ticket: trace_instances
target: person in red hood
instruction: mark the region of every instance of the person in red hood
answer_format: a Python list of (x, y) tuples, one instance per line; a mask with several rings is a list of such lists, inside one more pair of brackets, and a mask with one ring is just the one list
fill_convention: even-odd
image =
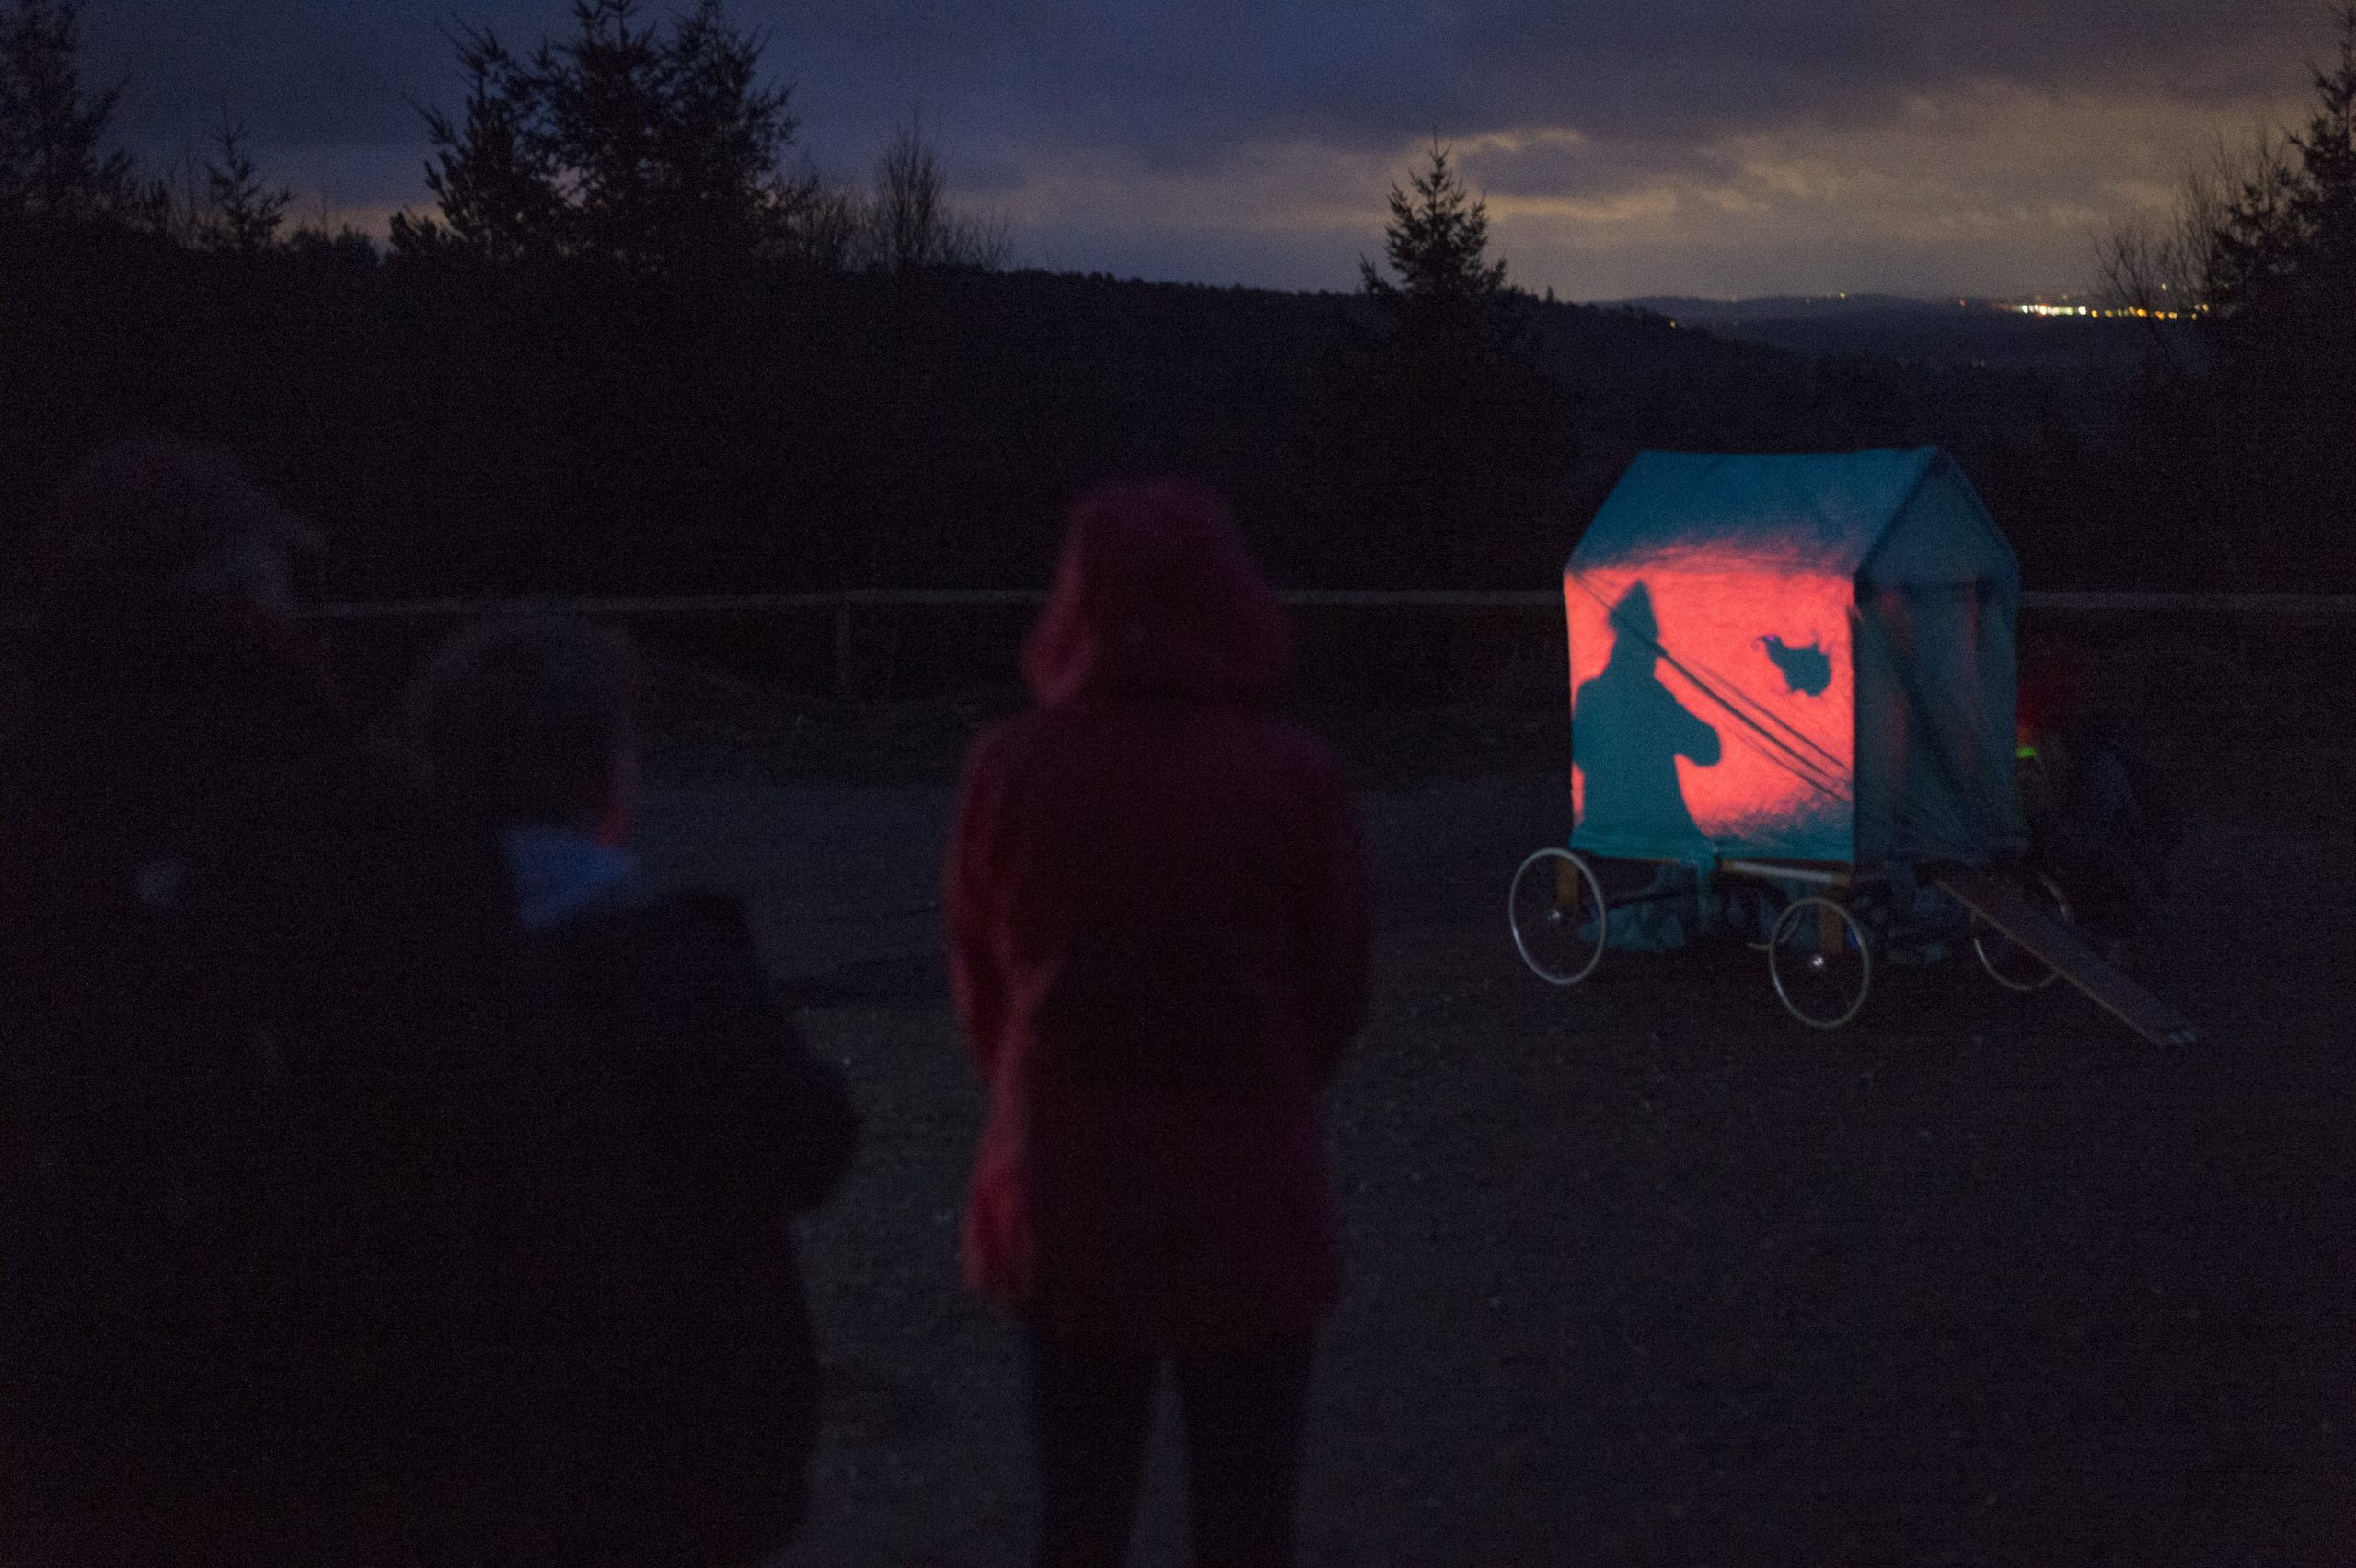
[(1048, 602), (1022, 657), (1037, 709), (983, 735), (969, 754), (947, 867), (948, 943), (954, 1002), (989, 1101), (963, 1232), (967, 1282), (1022, 1322), (1029, 1343), (1042, 1505), (1040, 1563), (1119, 1563), (1130, 1532), (1156, 1378), (1173, 1361), (1189, 1450), (1192, 1528), (1197, 1562), (1253, 1565), (1289, 1562), (1293, 1493), (1314, 1328), (1342, 1292), (1339, 1228), (1320, 1127), (1323, 1090), (1362, 1018), (1370, 911), (1356, 811), (1341, 770), (1317, 740), (1266, 709), (1291, 673), (1286, 617), (1217, 497), (1198, 484), (1168, 482), (1109, 486), (1078, 503)]

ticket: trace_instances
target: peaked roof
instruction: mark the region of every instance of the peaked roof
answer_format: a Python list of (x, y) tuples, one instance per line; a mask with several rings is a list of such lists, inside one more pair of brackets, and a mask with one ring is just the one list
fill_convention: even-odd
[(1599, 512), (1570, 558), (1573, 569), (1605, 567), (1637, 560), (1671, 566), (1680, 555), (1722, 561), (1729, 555), (1805, 570), (1853, 572), (1861, 567), (1933, 471), (1958, 472), (1938, 447), (1881, 449), (1824, 455), (1714, 455), (1643, 451), (1634, 459)]

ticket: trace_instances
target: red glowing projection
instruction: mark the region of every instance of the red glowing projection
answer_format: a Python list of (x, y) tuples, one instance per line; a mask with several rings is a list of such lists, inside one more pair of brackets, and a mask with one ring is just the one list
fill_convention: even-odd
[(2019, 836), (2012, 774), (2012, 630), (2017, 605), (2018, 563), (1959, 468), (1936, 448), (1825, 454), (1726, 455), (1644, 452), (1632, 461), (1576, 545), (1565, 576), (1573, 689), (1574, 846), (1609, 857), (1698, 861), (1726, 856), (1852, 864), (1890, 859), (1976, 861)]
[(1661, 855), (1683, 845), (1838, 859), (1851, 843), (1855, 701), (1849, 615), (1854, 594), (1852, 574), (1792, 552), (1762, 551), (1755, 544), (1671, 547), (1565, 573), (1573, 700), (1575, 841), (1622, 853)]

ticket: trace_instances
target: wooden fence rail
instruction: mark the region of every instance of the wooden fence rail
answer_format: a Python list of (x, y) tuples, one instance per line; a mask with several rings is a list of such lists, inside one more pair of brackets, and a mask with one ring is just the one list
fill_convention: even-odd
[[(600, 597), (513, 600), (446, 599), (374, 603), (328, 603), (304, 608), (302, 617), (324, 620), (415, 619), (475, 619), (524, 609), (572, 614), (598, 618), (689, 618), (772, 611), (852, 610), (863, 607), (1018, 607), (1041, 604), (1046, 596), (1042, 589), (971, 590), (857, 589), (803, 593), (659, 597)], [(2356, 621), (2356, 594), (2033, 591), (2022, 594), (2024, 610), (2132, 617), (2167, 615), (2262, 617), (2304, 622)], [(1542, 611), (1560, 608), (1562, 596), (1555, 591), (1294, 590), (1279, 594), (1288, 605), (1302, 607)]]
[[(441, 628), (521, 609), (635, 624), (671, 641), (751, 637), (768, 642), (772, 671), (781, 647), (801, 685), (855, 701), (878, 700), (953, 684), (969, 670), (1010, 671), (1028, 612), (1045, 600), (1045, 589), (853, 589), (819, 592), (665, 597), (547, 597), (530, 600), (439, 599), (404, 602), (321, 604), (302, 612), (308, 619), (346, 624), (355, 634), (372, 627), (410, 646)], [(1559, 591), (1294, 590), (1280, 596), (1304, 615), (1303, 633), (1320, 651), (1306, 659), (1324, 682), (1389, 690), (1518, 692), (1537, 701), (1560, 679), (1560, 653), (1547, 654), (1540, 630), (1550, 619), (1558, 651), (1563, 605)], [(2064, 621), (2096, 637), (2172, 640), (2184, 629), (2241, 640), (2297, 628), (2338, 651), (2356, 628), (2356, 594), (2038, 591), (2022, 594), (2023, 614), (2037, 622)], [(1424, 650), (1402, 647), (1374, 629), (1388, 617), (1422, 617), (1426, 629), (1406, 639)], [(1449, 673), (1398, 673), (1419, 658)]]
[[(1046, 598), (1044, 589), (853, 589), (817, 592), (682, 596), (462, 598), (317, 604), (296, 612), (304, 619), (348, 628), (354, 674), (382, 685), (404, 679), (422, 643), (462, 623), (525, 610), (635, 624), (688, 659), (732, 665), (743, 657), (804, 689), (863, 702), (940, 687), (976, 670), (1011, 671), (1028, 614)], [(1562, 677), (1560, 592), (1544, 590), (1294, 590), (1280, 596), (1302, 615), (1307, 661), (1328, 685), (1508, 692), (1542, 701)], [(2334, 683), (2355, 677), (2356, 594), (2035, 591), (2021, 595), (2024, 614), (2039, 621), (2062, 620), (2096, 639), (2169, 642), (2188, 630), (2212, 640), (2221, 630), (2253, 668), (2271, 656), (2256, 651), (2284, 633), (2305, 639)], [(1387, 617), (1423, 617), (1422, 630), (1391, 638), (1379, 626)], [(0, 631), (26, 630), (29, 617), (0, 612)], [(1540, 629), (1551, 621), (1553, 653)]]

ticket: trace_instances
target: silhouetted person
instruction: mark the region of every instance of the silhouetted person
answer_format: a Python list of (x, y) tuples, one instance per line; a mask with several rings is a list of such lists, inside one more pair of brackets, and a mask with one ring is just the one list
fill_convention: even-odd
[(1685, 802), (1675, 760), (1681, 756), (1702, 766), (1715, 766), (1722, 755), (1716, 729), (1684, 708), (1657, 675), (1659, 630), (1646, 586), (1641, 581), (1628, 589), (1611, 610), (1615, 641), (1604, 670), (1577, 686), (1573, 708), (1575, 757), (1583, 777), (1582, 820), (1614, 833), (1636, 833), (1655, 841), (1706, 841)]
[(750, 1562), (787, 1542), (802, 1524), (817, 1415), (816, 1369), (791, 1222), (834, 1189), (851, 1158), (859, 1126), (836, 1074), (811, 1055), (769, 992), (742, 905), (733, 896), (664, 892), (648, 882), (626, 846), (638, 768), (636, 657), (618, 637), (561, 619), (498, 622), (459, 636), (434, 659), (412, 696), (413, 721), (438, 791), (497, 830), (511, 874), (536, 1020), (496, 1093), (501, 1157), (484, 1193), (483, 1309), (472, 1340), (421, 1371), (420, 1431), (448, 1428), (445, 1470), (420, 1494), (449, 1496), (468, 1528), (433, 1543), (450, 1562), (723, 1566)]
[(1369, 911), (1355, 811), (1339, 767), (1311, 736), (1265, 709), (1290, 670), (1285, 617), (1216, 497), (1197, 485), (1120, 485), (1089, 495), (1076, 509), (1048, 603), (1025, 648), (1023, 669), (1038, 707), (979, 739), (968, 759), (946, 872), (950, 955), (956, 1006), (989, 1101), (963, 1233), (967, 1281), (1022, 1322), (1030, 1357), (1044, 1565), (1118, 1563), (1130, 1531), (1159, 1371), (1173, 1365), (1186, 1435), (1195, 1557), (1206, 1564), (1287, 1563), (1313, 1330), (1341, 1293), (1339, 1239), (1320, 1124), (1323, 1089), (1362, 1016)]
[(2165, 895), (2168, 862), (2181, 836), (2165, 801), (2157, 798), (2117, 732), (2085, 703), (2077, 660), (2059, 643), (2037, 642), (2023, 649), (2018, 697), (2019, 781), (2031, 857), (2054, 877), (2071, 901), (2077, 924), (2113, 961), (2121, 960)]
[(424, 1058), (469, 1050), (505, 922), (502, 876), (490, 844), (436, 818), (355, 736), (318, 652), (291, 617), (292, 559), (312, 541), (222, 454), (185, 443), (141, 439), (94, 452), (60, 487), (41, 577), (40, 620), (0, 755), (0, 1066), (6, 1078), (0, 1171), (0, 1297), (8, 1560), (91, 1563), (309, 1561), (349, 1544), (370, 1439), (352, 1418), (372, 1405), (386, 1347), (360, 1315), (381, 1214), (407, 1207), (434, 1140), (410, 1090), (436, 1078)]

